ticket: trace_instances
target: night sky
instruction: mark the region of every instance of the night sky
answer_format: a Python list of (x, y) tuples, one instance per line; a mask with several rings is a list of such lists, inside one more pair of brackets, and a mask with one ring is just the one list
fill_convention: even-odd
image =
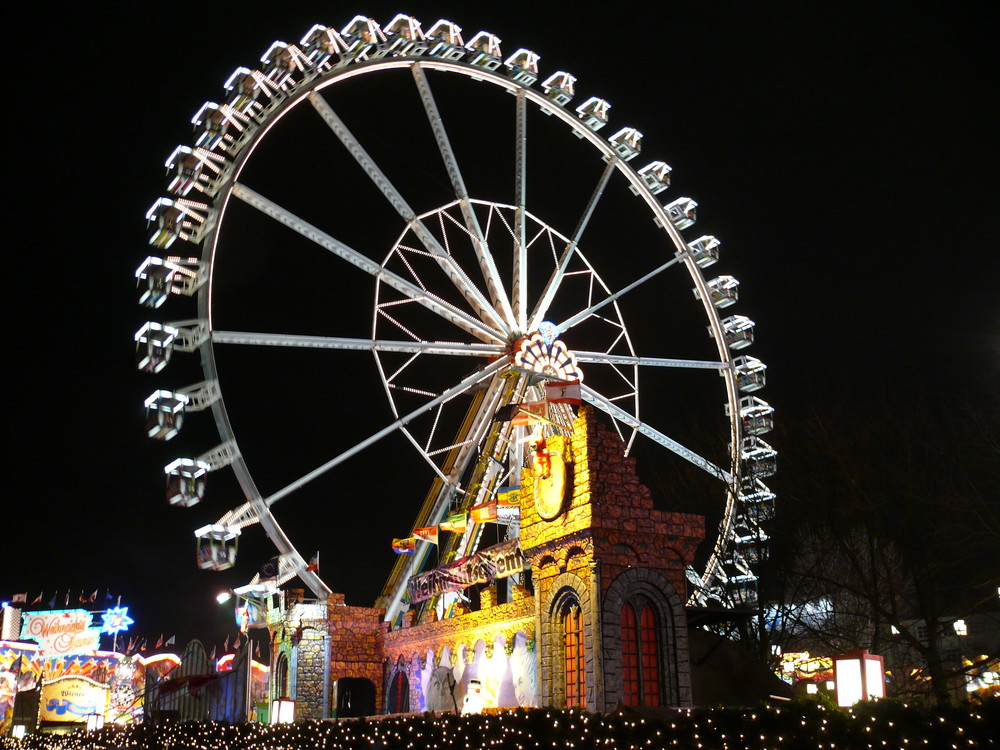
[[(154, 377), (135, 372), (132, 336), (144, 321), (188, 317), (184, 304), (148, 313), (136, 304), (133, 271), (148, 254), (144, 213), (167, 188), (163, 162), (176, 146), (194, 142), (190, 118), (206, 100), (222, 100), (224, 79), (239, 65), (253, 66), (275, 38), (294, 43), (316, 22), (342, 29), (356, 12), (386, 23), (399, 11), (410, 12), (428, 28), (440, 17), (460, 24), (467, 42), (481, 28), (500, 36), (505, 55), (522, 46), (540, 53), (542, 76), (563, 68), (577, 76), (577, 98), (600, 95), (613, 104), (605, 136), (629, 124), (646, 136), (636, 167), (657, 158), (673, 166), (673, 184), (663, 202), (686, 194), (699, 202), (699, 222), (685, 237), (713, 234), (722, 240), (722, 259), (705, 275), (731, 274), (742, 282), (736, 311), (757, 322), (756, 356), (769, 365), (766, 397), (795, 441), (798, 417), (847, 393), (865, 399), (896, 384), (936, 399), (995, 399), (1000, 349), (996, 244), (987, 222), (996, 205), (995, 64), (987, 36), (992, 3), (661, 3), (640, 12), (618, 3), (593, 10), (550, 3), (337, 6), (330, 3), (268, 4), (266, 13), (184, 1), (120, 13), (92, 4), (19, 23), (5, 83), (9, 128), (6, 221), (8, 347), (6, 549), (0, 596), (26, 591), (32, 597), (109, 591), (131, 607), (137, 634), (221, 641), (235, 626), (213, 599), (218, 591), (245, 583), (272, 549), (259, 528), (246, 530), (237, 569), (215, 574), (196, 570), (193, 530), (242, 501), (231, 471), (213, 473), (206, 502), (187, 511), (167, 506), (161, 467), (174, 458), (208, 450), (215, 434), (209, 413), (191, 416), (181, 435), (165, 445), (144, 439), (142, 400), (156, 388), (181, 387), (201, 379), (195, 356)], [(303, 353), (282, 361), (231, 358), (233, 406), (246, 424), (248, 462), (266, 484), (327, 459), (337, 445), (351, 445), (390, 421), (369, 357), (323, 363)], [(429, 481), (401, 439), (388, 442), (274, 509), (304, 557), (320, 549), (323, 578), (351, 604), (371, 604), (394, 562), (389, 539), (406, 535)], [(229, 272), (232, 319), (285, 332), (357, 336), (372, 318), (371, 282), (361, 274), (335, 270), (320, 291), (305, 283), (330, 266), (297, 265), (288, 238), (258, 217), (249, 217)], [(317, 150), (292, 141), (254, 175), (282, 196), (303, 192), (315, 215), (357, 216), (352, 237), (369, 237), (372, 258), (385, 255), (378, 215), (355, 207), (361, 173), (335, 167), (338, 143), (328, 134)], [(362, 143), (403, 160), (415, 203), (431, 154), (417, 152), (416, 137), (383, 127), (394, 117), (388, 88), (386, 97), (348, 110)], [(691, 328), (705, 347), (704, 326), (654, 309), (636, 327), (668, 338), (673, 328)], [(560, 216), (574, 188), (550, 174), (534, 211)], [(693, 398), (678, 384), (648, 396), (662, 411)], [(614, 254), (625, 270), (648, 268), (620, 235)], [(689, 290), (676, 283), (665, 292), (696, 312)], [(480, 130), (453, 138), (488, 142), (493, 130), (485, 123)], [(774, 487), (798, 470), (785, 463)], [(703, 405), (718, 418), (722, 400)]]

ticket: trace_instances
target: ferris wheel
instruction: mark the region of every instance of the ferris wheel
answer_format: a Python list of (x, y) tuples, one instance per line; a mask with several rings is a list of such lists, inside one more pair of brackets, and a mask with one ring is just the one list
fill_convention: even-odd
[[(539, 54), (523, 48), (505, 56), (497, 36), (482, 30), (465, 41), (457, 24), (441, 19), (425, 31), (417, 19), (400, 14), (384, 26), (359, 15), (341, 30), (317, 24), (296, 44), (274, 42), (255, 69), (238, 68), (225, 83), (225, 101), (207, 102), (194, 116), (197, 138), (169, 155), (169, 190), (147, 212), (154, 249), (137, 271), (140, 303), (157, 310), (173, 296), (197, 299), (197, 314), (181, 320), (148, 322), (135, 334), (138, 368), (151, 373), (163, 372), (175, 352), (199, 352), (203, 379), (185, 387), (155, 390), (146, 401), (148, 435), (165, 441), (177, 435), (187, 413), (211, 409), (221, 440), (207, 451), (178, 458), (165, 467), (168, 501), (187, 508), (205, 499), (207, 474), (231, 466), (246, 499), (196, 531), (199, 567), (218, 570), (232, 567), (242, 531), (258, 523), (278, 550), (274, 575), (251, 581), (246, 591), (265, 590), (297, 576), (319, 597), (331, 590), (279, 524), (281, 513), (305, 513), (296, 500), (309, 484), (395, 436), (408, 443), (426, 470), (431, 484), (414, 526), (436, 525), (456, 509), (474, 507), (518, 480), (532, 435), (569, 434), (576, 402), (592, 406), (619, 435), (625, 448), (695, 472), (707, 489), (698, 499), (719, 523), (711, 547), (688, 572), (692, 603), (754, 604), (757, 562), (766, 552), (765, 521), (771, 517), (774, 496), (762, 481), (775, 471), (775, 451), (760, 437), (772, 429), (772, 408), (756, 394), (764, 385), (766, 366), (743, 351), (754, 342), (754, 322), (725, 310), (738, 301), (738, 280), (703, 273), (718, 260), (719, 241), (711, 235), (684, 236), (696, 220), (696, 202), (688, 197), (666, 198), (672, 170), (664, 161), (637, 159), (645, 144), (635, 127), (608, 128), (611, 104), (598, 96), (576, 97), (577, 79), (566, 71), (542, 72)], [(271, 459), (258, 457), (234, 412), (256, 392), (234, 383), (254, 379), (255, 358), (295, 351), (319, 352), (338, 403), (351, 402), (347, 443), (277, 483), (260, 481)], [(416, 554), (399, 557), (380, 599), (390, 621), (405, 607), (406, 580), (427, 562), (429, 545), (418, 541)], [(289, 278), (318, 286), (294, 291), (276, 307), (313, 306), (299, 323), (236, 313), (260, 307)], [(471, 522), (451, 542), (451, 555), (469, 554), (482, 541), (482, 527)], [(282, 374), (282, 390), (293, 392), (304, 367)], [(360, 389), (361, 381), (377, 384), (379, 410)], [(567, 400), (548, 397), (553, 386), (573, 391)], [(701, 402), (711, 417), (682, 416)], [(246, 290), (254, 284), (268, 292), (247, 299)], [(293, 252), (310, 258), (304, 268), (291, 259)], [(341, 311), (325, 318), (324, 305)]]

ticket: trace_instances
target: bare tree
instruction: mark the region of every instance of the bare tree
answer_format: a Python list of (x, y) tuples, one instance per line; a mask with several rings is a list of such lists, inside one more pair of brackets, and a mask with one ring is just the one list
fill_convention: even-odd
[(815, 407), (785, 430), (791, 450), (784, 463), (782, 500), (774, 534), (776, 551), (768, 572), (775, 612), (773, 638), (811, 642), (830, 653), (863, 647), (880, 654), (890, 650), (917, 656), (936, 702), (948, 703), (955, 678), (967, 665), (947, 663), (944, 643), (956, 618), (997, 608), (997, 586), (1000, 582), (1000, 487), (1000, 456), (992, 426), (998, 425), (996, 402), (947, 408), (919, 396), (905, 397), (897, 391), (870, 405), (846, 398), (829, 410)]

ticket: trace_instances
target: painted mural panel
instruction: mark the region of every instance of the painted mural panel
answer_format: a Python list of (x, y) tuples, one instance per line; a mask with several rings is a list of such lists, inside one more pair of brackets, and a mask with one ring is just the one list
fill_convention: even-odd
[(505, 708), (537, 706), (537, 669), (534, 649), (530, 649), (524, 632), (518, 632), (512, 643), (508, 644), (499, 636), (489, 647), (483, 640), (478, 640), (470, 652), (461, 646), (452, 666), (449, 649), (444, 648), (436, 665), (433, 652), (428, 651), (426, 661), (420, 672), (420, 710), (458, 712), (500, 707)]

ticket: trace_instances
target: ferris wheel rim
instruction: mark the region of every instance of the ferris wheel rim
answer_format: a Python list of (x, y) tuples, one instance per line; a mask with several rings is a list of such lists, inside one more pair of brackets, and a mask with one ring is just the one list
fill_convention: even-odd
[[(208, 281), (198, 294), (199, 316), (207, 322), (209, 334), (201, 346), (203, 371), (208, 379), (219, 379), (214, 348), (213, 294), (219, 237), (234, 189), (244, 168), (272, 128), (288, 113), (319, 92), (333, 85), (356, 77), (381, 71), (409, 68), (447, 71), (496, 85), (525, 99), (560, 119), (577, 135), (607, 157), (609, 171), (613, 168), (626, 177), (680, 254), (687, 246), (679, 232), (669, 220), (664, 209), (624, 160), (616, 156), (607, 141), (530, 86), (465, 62), (460, 63), (417, 56), (402, 56), (364, 62), (356, 62), (345, 68), (329, 71), (302, 85), (291, 95), (267, 113), (249, 142), (235, 155), (233, 169), (219, 193), (220, 204), (215, 225), (203, 242), (209, 270)], [(719, 353), (720, 369), (725, 381), (731, 417), (731, 440), (735, 451), (741, 436), (737, 407), (739, 398), (732, 369), (734, 356), (725, 343), (720, 315), (710, 302), (705, 279), (691, 258), (682, 256), (678, 259), (685, 266), (700, 295)], [(242, 454), (238, 454), (231, 464), (249, 502), (254, 505), (263, 528), (281, 554), (295, 555), (303, 570), (296, 571), (313, 589), (330, 590), (320, 577), (305, 570), (304, 560), (284, 533), (258, 489)], [(224, 401), (221, 397), (211, 408), (222, 440), (238, 444)], [(708, 583), (719, 563), (726, 541), (721, 531), (702, 581)], [(728, 490), (723, 522), (731, 523), (738, 505), (737, 494), (732, 486)], [(730, 462), (734, 472), (739, 470), (739, 458), (733, 455)], [(638, 361), (630, 365), (636, 369), (636, 396), (638, 392)], [(473, 198), (467, 198), (471, 202), (483, 202)], [(630, 340), (630, 352), (636, 355)]]

